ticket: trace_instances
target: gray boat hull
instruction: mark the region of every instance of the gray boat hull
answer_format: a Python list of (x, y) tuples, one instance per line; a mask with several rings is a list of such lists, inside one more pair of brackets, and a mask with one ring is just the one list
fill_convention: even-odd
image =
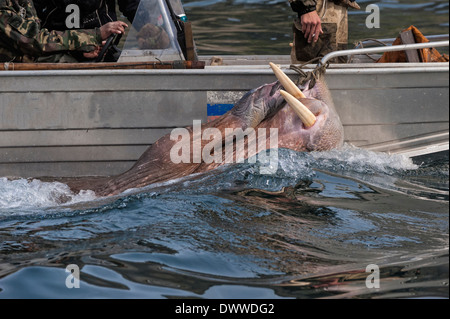
[[(230, 107), (248, 90), (276, 80), (267, 63), (260, 61), (246, 66), (236, 65), (209, 67), (203, 70), (98, 70), (76, 71), (0, 71), (0, 176), (19, 177), (54, 176), (108, 175), (120, 173), (131, 167), (148, 146), (174, 128), (192, 125), (193, 120), (207, 121)], [(408, 156), (419, 156), (448, 150), (449, 114), (449, 63), (436, 63), (432, 64), (334, 65), (327, 70), (325, 77), (344, 126), (346, 142), (362, 148), (383, 152), (402, 153)], [(264, 60), (277, 62), (280, 57), (264, 57)], [(294, 80), (297, 75), (294, 71), (286, 71)]]

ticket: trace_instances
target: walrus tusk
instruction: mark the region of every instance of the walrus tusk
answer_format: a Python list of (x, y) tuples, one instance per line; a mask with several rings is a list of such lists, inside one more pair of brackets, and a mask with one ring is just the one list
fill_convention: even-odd
[(287, 75), (277, 66), (274, 63), (270, 62), (269, 64), (275, 74), (277, 78), (285, 89), (288, 92), (293, 96), (298, 99), (302, 98), (306, 98), (306, 97), (303, 93)]
[(303, 104), (296, 98), (287, 92), (283, 90), (280, 90), (281, 95), (284, 97), (288, 104), (292, 107), (295, 112), (299, 117), (306, 128), (308, 128), (314, 125), (316, 121), (316, 116)]

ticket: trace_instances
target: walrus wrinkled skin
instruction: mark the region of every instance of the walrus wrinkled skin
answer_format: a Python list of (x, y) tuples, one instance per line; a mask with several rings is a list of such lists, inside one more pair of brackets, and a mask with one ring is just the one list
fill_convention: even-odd
[[(301, 88), (306, 97), (299, 100), (316, 115), (317, 120), (312, 127), (306, 128), (296, 114), (280, 94), (281, 85), (278, 81), (273, 83), (264, 85), (249, 92), (237, 103), (233, 109), (221, 117), (213, 121), (202, 125), (201, 129), (215, 128), (219, 129), (222, 135), (222, 143), (225, 143), (225, 129), (240, 128), (244, 130), (251, 128), (255, 129), (264, 128), (268, 131), (272, 128), (278, 128), (278, 148), (286, 148), (298, 151), (324, 151), (343, 146), (343, 127), (334, 106), (329, 92), (325, 84), (319, 81), (311, 90), (307, 89), (307, 84)], [(101, 178), (83, 178), (64, 181), (75, 192), (82, 190), (92, 190), (99, 196), (115, 195), (132, 188), (140, 188), (150, 184), (162, 182), (213, 169), (223, 164), (214, 162), (210, 164), (204, 162), (196, 163), (174, 163), (171, 159), (170, 154), (172, 147), (178, 142), (171, 139), (170, 134), (162, 137), (147, 149), (131, 169), (117, 176)], [(211, 141), (201, 141), (202, 148)], [(192, 141), (193, 128), (186, 128), (190, 132)], [(266, 148), (275, 147), (266, 141)], [(253, 155), (246, 153), (246, 157)], [(190, 147), (191, 153), (194, 147)]]

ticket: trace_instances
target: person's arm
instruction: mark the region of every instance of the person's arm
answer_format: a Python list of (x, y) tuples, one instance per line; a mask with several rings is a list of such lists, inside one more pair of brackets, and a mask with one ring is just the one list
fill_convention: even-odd
[(25, 54), (33, 56), (41, 56), (39, 55), (63, 51), (78, 51), (89, 52), (94, 50), (97, 46), (101, 45), (102, 41), (100, 29), (84, 30), (50, 31), (46, 29), (40, 29), (40, 24), (38, 20), (34, 18), (22, 17), (12, 10), (2, 10), (0, 13), (3, 21), (2, 25), (5, 25), (5, 34), (17, 49)]
[(140, 0), (118, 0), (119, 9), (127, 18), (132, 24), (133, 21), (140, 2)]
[(87, 53), (92, 52), (96, 52), (95, 57), (98, 55), (99, 47), (103, 45), (103, 40), (106, 40), (111, 34), (123, 34), (128, 25), (120, 21), (114, 21), (106, 24), (99, 28), (92, 29), (57, 31), (50, 31), (43, 28), (39, 34), (39, 41), (42, 45), (42, 52), (47, 53), (58, 51), (79, 51)]
[(102, 41), (114, 33), (118, 33), (123, 32), (126, 25), (122, 22), (113, 22), (103, 26), (99, 29), (81, 30), (53, 31), (40, 28), (40, 22), (32, 5), (26, 7), (24, 17), (19, 14), (20, 8), (6, 5), (2, 0), (0, 7), (0, 37), (17, 51), (30, 56), (38, 57), (44, 54), (50, 54), (65, 51), (72, 51), (91, 52), (97, 50), (102, 45)]
[(305, 14), (316, 10), (317, 1), (315, 0), (289, 0), (292, 10), (298, 13), (299, 18), (300, 17)]
[(302, 27), (302, 31), (306, 39), (307, 39), (310, 44), (312, 41), (317, 42), (320, 34), (323, 33), (321, 26), (321, 20), (316, 10), (317, 1), (313, 0), (289, 0), (292, 10), (297, 13), (301, 22)]

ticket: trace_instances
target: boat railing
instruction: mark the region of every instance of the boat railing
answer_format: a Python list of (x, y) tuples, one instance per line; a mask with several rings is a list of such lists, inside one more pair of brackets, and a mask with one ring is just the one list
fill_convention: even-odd
[[(388, 46), (392, 45), (397, 38), (386, 38), (378, 39), (372, 38), (368, 38), (363, 40), (356, 42), (355, 45), (362, 45), (364, 46), (360, 48), (367, 47), (370, 45), (375, 45), (379, 46), (381, 44)], [(427, 35), (426, 38), (430, 41), (436, 42), (437, 41), (442, 41), (449, 40), (450, 35), (448, 34), (440, 34), (436, 35)], [(355, 47), (355, 49), (357, 48), (359, 47)]]
[(424, 48), (449, 47), (449, 40), (444, 41), (439, 41), (423, 43), (411, 44), (407, 44), (386, 46), (374, 47), (367, 48), (355, 49), (336, 51), (330, 53), (326, 55), (321, 59), (320, 64), (325, 65), (329, 61), (334, 58), (343, 56), (356, 55), (368, 54), (388, 52), (424, 49)]

